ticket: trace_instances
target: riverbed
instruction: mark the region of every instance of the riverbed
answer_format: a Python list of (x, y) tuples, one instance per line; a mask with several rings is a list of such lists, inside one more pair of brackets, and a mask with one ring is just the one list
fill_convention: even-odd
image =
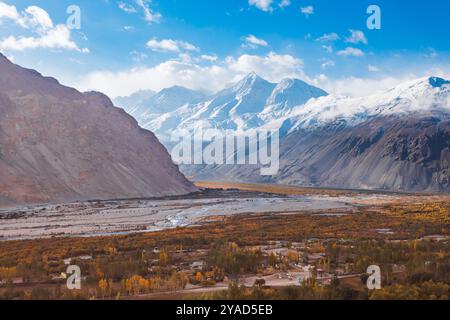
[(0, 240), (14, 240), (56, 237), (78, 237), (101, 236), (146, 232), (150, 232), (179, 227), (186, 227), (202, 223), (211, 218), (230, 215), (267, 213), (280, 214), (300, 214), (304, 212), (317, 211), (317, 214), (324, 214), (331, 209), (343, 209), (345, 214), (345, 210), (353, 206), (344, 199), (316, 196), (285, 196), (227, 190), (181, 198), (123, 200), (86, 202), (46, 205), (0, 211)]

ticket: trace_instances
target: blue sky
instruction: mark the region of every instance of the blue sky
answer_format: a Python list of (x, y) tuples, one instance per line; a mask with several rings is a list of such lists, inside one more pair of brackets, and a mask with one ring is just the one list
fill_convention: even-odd
[[(450, 17), (450, 1), (430, 0), (425, 2), (401, 0), (343, 0), (339, 1), (321, 0), (137, 0), (42, 0), (38, 1), (16, 0), (0, 0), (0, 51), (17, 63), (55, 77), (63, 83), (84, 90), (93, 89), (105, 92), (111, 96), (126, 95), (141, 89), (159, 90), (172, 85), (181, 85), (200, 90), (214, 91), (252, 71), (271, 81), (278, 81), (285, 77), (297, 77), (338, 94), (361, 95), (388, 88), (400, 82), (427, 75), (449, 76), (450, 72), (450, 48), (448, 21)], [(369, 30), (366, 25), (367, 6), (377, 4), (381, 10), (381, 30)], [(81, 29), (67, 29), (66, 22), (68, 15), (66, 10), (70, 4), (80, 7)]]

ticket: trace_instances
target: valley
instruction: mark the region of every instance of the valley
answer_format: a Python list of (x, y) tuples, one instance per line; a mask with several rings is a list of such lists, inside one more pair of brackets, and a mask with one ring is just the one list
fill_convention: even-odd
[(110, 201), (95, 201), (53, 205), (41, 205), (25, 208), (0, 210), (0, 240), (9, 240), (30, 239), (52, 237), (102, 236), (156, 231), (180, 227), (186, 227), (232, 215), (247, 214), (287, 214), (323, 210), (336, 210), (345, 214), (351, 213), (352, 205), (343, 198), (338, 197), (332, 198), (324, 196), (290, 195), (277, 195), (253, 191), (221, 190), (207, 189), (199, 193), (181, 197), (170, 197), (159, 199), (114, 200)]
[[(3, 211), (1, 217), (3, 238), (0, 242), (0, 297), (28, 299), (245, 299), (398, 299), (398, 290), (402, 290), (405, 299), (423, 298), (447, 299), (449, 270), (450, 224), (450, 196), (443, 194), (406, 194), (337, 189), (320, 189), (246, 183), (198, 182), (200, 193), (186, 196), (151, 199), (98, 201)], [(383, 271), (383, 290), (369, 292), (365, 285), (365, 269), (372, 264), (380, 265)], [(80, 266), (82, 273), (82, 290), (69, 291), (65, 288), (67, 263)]]

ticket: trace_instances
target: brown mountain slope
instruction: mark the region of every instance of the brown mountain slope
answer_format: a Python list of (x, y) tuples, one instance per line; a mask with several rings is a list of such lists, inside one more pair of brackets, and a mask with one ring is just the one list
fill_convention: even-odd
[(402, 191), (431, 191), (450, 192), (450, 116), (441, 114), (419, 117), (383, 117), (368, 121), (354, 127), (341, 127), (333, 125), (312, 131), (298, 130), (280, 139), (280, 170), (276, 176), (268, 177), (261, 176), (259, 166), (182, 166), (183, 173), (198, 180), (221, 181), (264, 182), (311, 186)]
[(151, 132), (141, 129), (135, 120), (119, 108), (115, 108), (107, 97), (99, 93), (81, 93), (73, 89), (62, 86), (55, 79), (43, 77), (35, 71), (25, 69), (13, 64), (0, 54), (0, 205), (18, 205), (31, 203), (62, 202), (78, 200), (147, 197), (184, 194), (196, 191), (195, 187), (183, 176), (172, 162), (168, 153)]

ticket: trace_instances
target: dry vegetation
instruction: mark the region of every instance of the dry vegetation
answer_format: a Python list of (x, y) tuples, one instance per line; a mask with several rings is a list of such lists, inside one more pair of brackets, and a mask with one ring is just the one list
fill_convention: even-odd
[[(43, 299), (157, 297), (241, 299), (366, 299), (418, 298), (448, 299), (450, 280), (450, 219), (450, 202), (446, 196), (399, 196), (399, 200), (361, 206), (350, 209), (280, 214), (237, 215), (211, 219), (195, 227), (181, 228), (152, 233), (107, 237), (83, 238), (61, 238), (0, 242), (0, 279), (5, 283), (0, 288), (0, 298)], [(351, 281), (335, 279), (326, 285), (313, 279), (297, 287), (275, 288), (259, 283), (250, 288), (241, 286), (230, 279), (250, 274), (263, 274), (291, 268), (294, 261), (302, 261), (333, 274), (339, 269), (345, 269), (348, 274), (361, 274), (369, 264), (383, 265), (385, 289), (372, 294), (368, 293), (358, 276)], [(353, 196), (357, 195), (357, 191), (327, 191), (274, 186), (207, 184), (208, 187), (235, 188), (251, 191), (291, 194), (312, 193)], [(64, 286), (64, 281), (52, 280), (52, 275), (58, 275), (66, 269), (62, 259), (75, 257), (72, 262), (80, 265), (86, 278), (83, 290), (70, 293)], [(254, 247), (275, 242), (290, 248), (292, 242), (301, 244), (296, 252), (290, 252), (287, 257), (274, 257)], [(210, 287), (220, 283), (228, 279), (229, 290), (199, 294), (179, 293), (188, 286)], [(205, 265), (197, 270), (189, 265), (196, 260), (205, 261)], [(324, 254), (319, 260), (310, 261), (308, 254)], [(88, 260), (75, 259), (84, 255), (92, 258)], [(21, 279), (21, 284), (14, 284), (14, 279)], [(438, 239), (425, 239), (430, 236), (439, 236)]]

